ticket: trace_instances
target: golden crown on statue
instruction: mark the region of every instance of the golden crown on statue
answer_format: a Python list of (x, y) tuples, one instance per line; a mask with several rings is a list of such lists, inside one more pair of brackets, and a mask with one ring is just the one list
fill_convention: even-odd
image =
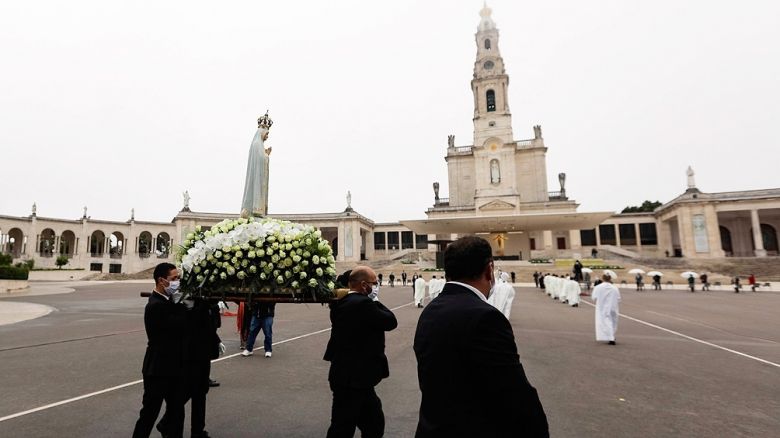
[(264, 128), (270, 130), (270, 129), (273, 124), (273, 120), (269, 117), (268, 113), (268, 109), (264, 115), (258, 118), (258, 128)]

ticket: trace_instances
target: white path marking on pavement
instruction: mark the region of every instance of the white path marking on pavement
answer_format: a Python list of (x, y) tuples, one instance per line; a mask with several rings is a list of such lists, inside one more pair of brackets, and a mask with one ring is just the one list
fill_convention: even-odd
[[(776, 363), (754, 356), (716, 344), (700, 339), (654, 324), (624, 314), (620, 314), (619, 316), (659, 330), (667, 332), (702, 344), (716, 348), (763, 363), (779, 368), (780, 368), (780, 364)], [(585, 304), (595, 307), (595, 305), (582, 299)]]
[[(0, 422), (2, 422), (27, 415), (56, 407), (85, 399), (121, 389), (138, 384), (142, 383), (144, 380), (137, 380), (97, 391), (64, 400), (9, 415), (0, 418)], [(290, 342), (330, 331), (331, 328), (324, 329), (287, 339), (273, 343), (274, 346)], [(240, 352), (211, 361), (213, 363), (233, 358), (241, 354)], [(389, 309), (396, 310), (410, 305), (414, 302), (412, 302)]]

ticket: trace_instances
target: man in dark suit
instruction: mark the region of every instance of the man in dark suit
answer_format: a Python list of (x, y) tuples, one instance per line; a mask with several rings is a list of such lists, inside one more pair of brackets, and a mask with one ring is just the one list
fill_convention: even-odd
[(323, 359), (331, 362), (328, 378), (333, 395), (331, 423), (327, 434), (327, 438), (353, 437), (356, 427), (360, 429), (363, 437), (383, 437), (385, 422), (381, 402), (374, 389), (381, 380), (389, 376), (388, 362), (384, 353), (385, 343), (385, 332), (397, 328), (397, 321), (393, 313), (377, 300), (378, 288), (377, 274), (370, 268), (358, 265), (349, 275), (349, 294), (331, 306), (330, 316), (332, 324), (331, 336)]
[(141, 411), (133, 433), (134, 438), (149, 437), (164, 400), (166, 404), (166, 421), (164, 427), (164, 436), (181, 437), (183, 428), (185, 392), (183, 386), (184, 347), (186, 323), (186, 305), (177, 302), (182, 294), (178, 292), (179, 282), (179, 273), (175, 266), (169, 263), (160, 263), (154, 270), (155, 287), (145, 308), (144, 321), (148, 342), (142, 369), (144, 389)]
[(422, 398), (416, 437), (549, 437), (546, 417), (536, 391), (528, 381), (519, 359), (511, 326), (502, 313), (486, 302), (495, 281), (491, 245), (485, 240), (475, 236), (466, 236), (447, 246), (444, 255), (445, 275), (448, 280), (439, 296), (426, 307), (419, 318), (414, 343), (414, 349), (418, 363), (418, 375)]

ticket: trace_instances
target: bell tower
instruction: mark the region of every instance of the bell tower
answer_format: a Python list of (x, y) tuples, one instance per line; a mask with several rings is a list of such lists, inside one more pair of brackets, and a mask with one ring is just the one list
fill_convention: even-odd
[(499, 49), (499, 33), (491, 16), (492, 10), (485, 4), (480, 13), (481, 18), (475, 38), (477, 46), (477, 51), (471, 88), (474, 95), (474, 147), (481, 147), (490, 138), (498, 138), (504, 143), (511, 143), (513, 138), (510, 113), (507, 96), (509, 79)]

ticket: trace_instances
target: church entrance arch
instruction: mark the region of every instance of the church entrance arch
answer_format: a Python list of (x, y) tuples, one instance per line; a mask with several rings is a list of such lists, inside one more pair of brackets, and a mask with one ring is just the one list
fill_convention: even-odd
[(92, 257), (102, 257), (104, 252), (105, 246), (105, 235), (101, 230), (96, 230), (91, 234), (90, 239), (90, 252)]
[(55, 234), (53, 230), (49, 228), (42, 230), (40, 235), (39, 248), (39, 252), (40, 256), (45, 257), (52, 257), (54, 252), (55, 240)]
[(6, 253), (12, 254), (13, 258), (19, 258), (23, 252), (24, 236), (22, 231), (18, 228), (11, 228), (8, 233), (8, 241), (6, 245)]
[(115, 231), (110, 235), (109, 240), (109, 252), (111, 258), (121, 258), (123, 253), (124, 247), (124, 237), (121, 232)]
[(138, 251), (140, 258), (148, 258), (152, 250), (152, 236), (150, 232), (144, 230), (139, 236)]
[(70, 258), (74, 255), (76, 238), (74, 232), (67, 230), (61, 234), (60, 241), (59, 254), (68, 256)]
[(159, 233), (156, 239), (155, 254), (160, 258), (167, 258), (170, 250), (170, 236), (165, 232), (161, 232), (163, 233)]

